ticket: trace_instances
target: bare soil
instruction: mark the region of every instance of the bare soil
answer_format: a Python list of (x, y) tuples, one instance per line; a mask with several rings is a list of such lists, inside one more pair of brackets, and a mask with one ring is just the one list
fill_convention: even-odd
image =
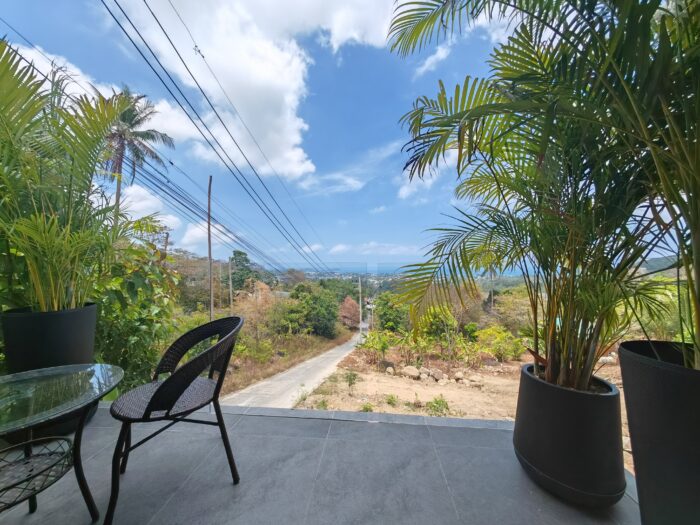
[[(298, 408), (356, 411), (369, 411), (400, 414), (413, 414), (481, 419), (513, 420), (515, 416), (519, 381), (519, 370), (526, 358), (521, 362), (498, 363), (491, 359), (484, 359), (481, 366), (474, 368), (465, 368), (462, 364), (443, 360), (433, 355), (423, 366), (429, 369), (438, 369), (449, 375), (450, 382), (441, 385), (433, 379), (416, 380), (383, 372), (387, 365), (397, 363), (396, 374), (401, 370), (400, 358), (390, 351), (385, 362), (373, 363), (366, 352), (358, 349), (345, 358), (340, 364), (336, 372), (315, 390), (299, 402)], [(623, 446), (625, 467), (633, 472), (624, 397), (622, 397)], [(600, 367), (597, 375), (622, 389), (620, 370), (617, 364)], [(454, 378), (459, 371), (465, 378), (457, 383)], [(442, 397), (448, 405), (430, 403)], [(352, 379), (356, 373), (354, 385), (348, 386)]]

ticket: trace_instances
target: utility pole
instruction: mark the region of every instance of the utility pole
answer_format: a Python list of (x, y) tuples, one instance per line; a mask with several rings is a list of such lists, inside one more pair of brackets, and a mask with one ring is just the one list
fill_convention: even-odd
[(229, 274), (229, 287), (228, 285), (229, 291), (229, 297), (230, 315), (233, 316), (233, 300), (232, 277), (232, 265), (231, 261), (233, 257), (229, 256), (228, 266)]
[(210, 174), (208, 185), (207, 222), (208, 252), (208, 264), (210, 300), (210, 321), (212, 321), (214, 317), (214, 303), (213, 305), (214, 298), (212, 274), (212, 259), (211, 236), (211, 200), (212, 178)]
[(223, 289), (222, 282), (222, 265), (220, 261), (218, 262), (219, 278), (219, 307), (222, 308), (223, 306), (223, 301), (222, 294), (223, 292), (222, 287)]
[(359, 294), (359, 309), (360, 317), (359, 330), (360, 336), (362, 333), (362, 293), (361, 278), (361, 274), (358, 278)]

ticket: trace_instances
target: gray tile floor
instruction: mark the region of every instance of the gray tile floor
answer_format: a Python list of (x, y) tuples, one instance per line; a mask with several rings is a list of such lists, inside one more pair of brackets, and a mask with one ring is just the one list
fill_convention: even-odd
[[(332, 524), (639, 524), (639, 511), (632, 492), (610, 510), (591, 512), (571, 507), (550, 496), (527, 478), (512, 453), (512, 423), (458, 420), (409, 416), (228, 407), (225, 417), (242, 480), (238, 486), (232, 486), (224, 451), (216, 427), (179, 423), (132, 453), (122, 484), (115, 522), (125, 524)], [(68, 525), (90, 524), (89, 515), (79, 493), (72, 473), (39, 496), (39, 511), (29, 516), (26, 504), (0, 515), (0, 523)], [(85, 430), (84, 461), (86, 474), (101, 513), (107, 508), (110, 462), (118, 428), (103, 406)], [(145, 424), (134, 428), (134, 441), (150, 430)]]

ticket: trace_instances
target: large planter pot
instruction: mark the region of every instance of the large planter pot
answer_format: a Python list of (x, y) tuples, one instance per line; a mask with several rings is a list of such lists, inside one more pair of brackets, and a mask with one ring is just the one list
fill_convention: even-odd
[(619, 391), (615, 386), (599, 378), (593, 378), (597, 392), (579, 391), (547, 383), (534, 375), (533, 364), (522, 366), (513, 441), (516, 455), (527, 474), (543, 488), (562, 499), (574, 504), (591, 507), (603, 507), (612, 505), (621, 499), (626, 489), (622, 447), (620, 402)]
[(642, 522), (646, 525), (659, 524), (700, 524), (700, 410), (697, 405), (700, 395), (700, 371), (684, 368), (680, 344), (656, 341), (630, 341), (620, 345), (620, 360)]
[(42, 368), (73, 364), (84, 364), (94, 362), (94, 347), (97, 309), (95, 304), (89, 304), (82, 308), (50, 312), (33, 312), (26, 309), (5, 311), (2, 315), (2, 325), (5, 347), (6, 364), (9, 372), (13, 373)]

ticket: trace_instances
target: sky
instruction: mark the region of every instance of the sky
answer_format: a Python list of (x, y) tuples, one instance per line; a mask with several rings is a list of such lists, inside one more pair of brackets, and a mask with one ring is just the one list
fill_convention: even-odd
[[(488, 76), (488, 55), (494, 44), (507, 35), (503, 24), (477, 24), (457, 37), (403, 59), (388, 49), (386, 37), (394, 6), (392, 0), (209, 0), (205, 2), (148, 0), (151, 7), (242, 151), (238, 150), (186, 70), (142, 0), (118, 1), (247, 179), (274, 206), (245, 159), (250, 162), (305, 240), (304, 251), (313, 251), (330, 267), (390, 267), (422, 260), (426, 247), (435, 234), (426, 230), (445, 224), (454, 204), (455, 170), (448, 163), (430, 179), (409, 181), (403, 170), (407, 157), (402, 148), (410, 136), (399, 121), (420, 95), (435, 96), (440, 78), (449, 89), (469, 76)], [(150, 99), (159, 111), (148, 126), (166, 132), (176, 141), (174, 150), (160, 149), (171, 162), (166, 176), (205, 206), (208, 177), (213, 176), (214, 214), (228, 230), (252, 243), (284, 267), (308, 266), (251, 200), (200, 135), (99, 1), (16, 0), (3, 3), (0, 16), (32, 42), (34, 49), (0, 21), (0, 32), (43, 72), (51, 67), (44, 55), (65, 68), (76, 81), (68, 88), (79, 94), (90, 84), (107, 95), (125, 85)], [(155, 213), (172, 229), (173, 246), (206, 255), (206, 229), (201, 221), (193, 220), (137, 181), (125, 188), (125, 205), (133, 218)], [(215, 239), (214, 256), (225, 259), (233, 248)], [(118, 14), (114, 0), (106, 1)]]

